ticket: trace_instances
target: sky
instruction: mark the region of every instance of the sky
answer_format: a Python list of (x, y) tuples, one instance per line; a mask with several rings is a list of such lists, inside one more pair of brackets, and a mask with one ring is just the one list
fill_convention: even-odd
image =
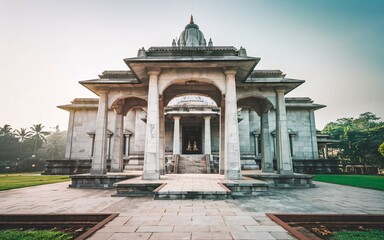
[(48, 130), (59, 124), (61, 130), (67, 129), (69, 114), (55, 106), (68, 104), (76, 97), (98, 97), (77, 82), (84, 80), (94, 79), (105, 70), (128, 70), (122, 59), (136, 56), (140, 47), (147, 49), (152, 46), (171, 46), (172, 40), (180, 35), (192, 13), (206, 39), (212, 38), (214, 46), (245, 47), (248, 55), (262, 59), (255, 69), (278, 69), (284, 72), (287, 78), (301, 79), (307, 81), (290, 93), (287, 97), (310, 97), (316, 103), (328, 106), (315, 112), (317, 129), (321, 130), (328, 123), (344, 117), (357, 117), (362, 113), (369, 111), (384, 119), (384, 1), (366, 0), (241, 0), (234, 1), (222, 0), (189, 0), (185, 1), (173, 0), (152, 1), (143, 0), (0, 0), (0, 126), (10, 124), (13, 129), (28, 128), (41, 122)]

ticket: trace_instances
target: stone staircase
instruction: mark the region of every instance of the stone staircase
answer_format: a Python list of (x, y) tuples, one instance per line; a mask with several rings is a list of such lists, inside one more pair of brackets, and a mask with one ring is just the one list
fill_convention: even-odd
[(200, 174), (207, 173), (207, 167), (205, 157), (205, 155), (200, 154), (198, 155), (180, 155), (178, 163), (178, 167), (177, 172), (179, 174), (184, 174), (189, 173)]
[(129, 163), (125, 164), (125, 170), (132, 171), (143, 171), (144, 155), (145, 154), (139, 154), (135, 155), (130, 155), (126, 161)]

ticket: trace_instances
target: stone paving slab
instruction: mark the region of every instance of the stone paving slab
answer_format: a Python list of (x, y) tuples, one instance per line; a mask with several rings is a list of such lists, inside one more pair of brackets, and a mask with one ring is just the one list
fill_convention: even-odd
[[(135, 232), (152, 232), (150, 239), (280, 239), (273, 237), (272, 232), (281, 232), (286, 233), (285, 239), (294, 239), (282, 228), (275, 223), (271, 226), (272, 222), (268, 222), (268, 226), (261, 225), (266, 219), (265, 213), (244, 214), (243, 210), (238, 207), (235, 202), (229, 201), (199, 200), (172, 200), (168, 201), (143, 199), (143, 203), (138, 205), (130, 203), (130, 198), (124, 198), (122, 201), (126, 202), (126, 210), (134, 208), (142, 212), (142, 216), (125, 216), (126, 220), (119, 220), (122, 230), (128, 225), (136, 226), (141, 225)], [(98, 234), (103, 234), (109, 230), (113, 234), (109, 237), (113, 239), (122, 236), (112, 221), (106, 227), (95, 234), (91, 239), (99, 239)], [(219, 214), (215, 216), (207, 215), (215, 208)], [(177, 213), (175, 216), (163, 215), (169, 210)], [(103, 211), (115, 212), (114, 205)], [(231, 210), (234, 216), (227, 216), (226, 213)], [(161, 211), (156, 211), (154, 216), (153, 209), (161, 209)], [(193, 215), (195, 210), (199, 212), (199, 215)], [(225, 213), (220, 215), (220, 209)], [(256, 226), (260, 228), (254, 229), (250, 228)], [(262, 227), (266, 227), (264, 231)]]
[(117, 190), (116, 196), (121, 197), (144, 195), (150, 196), (154, 194), (156, 199), (224, 199), (229, 198), (231, 194), (236, 196), (241, 195), (256, 195), (260, 191), (267, 191), (268, 187), (268, 184), (262, 181), (244, 176), (242, 180), (225, 180), (223, 175), (215, 174), (171, 174), (161, 176), (161, 178), (157, 180), (144, 180), (140, 177), (131, 178), (114, 184)]
[(280, 213), (308, 213), (325, 214), (329, 213), (348, 214), (384, 214), (384, 191), (374, 190), (328, 183), (319, 182), (315, 182), (317, 188), (299, 189), (273, 189), (254, 198), (249, 198), (237, 199), (236, 202), (242, 209), (249, 211), (263, 212)]
[(23, 213), (119, 213), (118, 217), (94, 234), (90, 239), (94, 240), (131, 239), (251, 239), (295, 239), (281, 227), (266, 217), (265, 212), (282, 213), (337, 213), (384, 214), (384, 191), (378, 191), (318, 182), (316, 188), (302, 189), (275, 189), (256, 197), (243, 198), (232, 200), (154, 200), (149, 197), (120, 198), (110, 197), (114, 189), (67, 189), (68, 183), (59, 183), (4, 191), (0, 191), (0, 214)]

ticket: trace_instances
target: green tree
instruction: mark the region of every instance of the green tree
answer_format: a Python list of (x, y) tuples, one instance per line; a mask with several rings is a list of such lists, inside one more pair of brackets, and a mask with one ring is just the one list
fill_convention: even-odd
[(368, 112), (362, 114), (357, 118), (343, 118), (339, 119), (335, 122), (328, 123), (322, 133), (329, 134), (331, 138), (341, 141), (336, 145), (340, 150), (340, 158), (346, 160), (350, 160), (352, 164), (368, 164), (375, 163), (379, 164), (384, 158), (377, 151), (378, 147), (384, 140), (384, 123), (380, 121), (376, 115)]
[(384, 142), (379, 146), (378, 150), (383, 157), (384, 155)]
[(51, 133), (47, 131), (43, 131), (44, 126), (41, 124), (35, 124), (31, 127), (32, 133), (33, 131), (32, 137), (34, 141), (34, 149), (33, 154), (36, 155), (36, 152), (38, 144), (39, 143), (41, 144), (46, 141), (46, 136), (50, 134)]
[(8, 124), (6, 124), (2, 127), (0, 127), (0, 136), (3, 136), (12, 135), (12, 127)]
[(21, 160), (23, 144), (26, 140), (30, 138), (32, 134), (32, 132), (27, 130), (26, 128), (22, 128), (19, 130), (15, 130), (14, 132), (15, 137), (18, 138), (20, 145), (19, 157)]
[(41, 158), (54, 160), (52, 159), (64, 159), (65, 155), (66, 137), (67, 133), (66, 131), (60, 132), (56, 131), (47, 137), (45, 143), (43, 143), (42, 148), (38, 150), (38, 153)]
[(0, 134), (0, 169), (4, 169), (5, 167), (9, 167), (13, 166), (18, 156), (18, 140), (12, 135), (10, 131), (7, 131), (11, 128), (6, 128), (7, 130), (1, 132), (5, 134)]

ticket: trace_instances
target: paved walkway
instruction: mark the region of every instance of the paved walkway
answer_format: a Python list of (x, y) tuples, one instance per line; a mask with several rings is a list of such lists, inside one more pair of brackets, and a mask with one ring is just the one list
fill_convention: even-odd
[(284, 213), (367, 213), (384, 214), (384, 191), (370, 190), (317, 182), (317, 188), (305, 189), (275, 189), (256, 197), (232, 200), (154, 200), (144, 197), (123, 198), (111, 197), (115, 190), (101, 190), (67, 189), (69, 182), (66, 182), (0, 192), (0, 214), (23, 213), (78, 213), (117, 212), (121, 214), (91, 237), (92, 240), (103, 239), (151, 239), (233, 239), (294, 239), (282, 228), (265, 216), (265, 212)]
[(142, 180), (142, 176), (138, 177), (132, 178), (119, 182), (120, 184), (131, 183), (133, 184), (138, 183), (160, 183), (158, 184), (168, 183), (158, 191), (160, 192), (158, 193), (175, 192), (198, 191), (203, 192), (221, 192), (226, 193), (227, 189), (218, 184), (218, 183), (226, 181), (224, 179), (224, 175), (214, 174), (168, 174), (166, 175), (162, 175), (160, 180)]
[(255, 198), (243, 199), (237, 199), (236, 202), (239, 206), (245, 210), (254, 211), (258, 211), (276, 213), (320, 213), (355, 214), (384, 214), (384, 191), (366, 189), (360, 188), (320, 182), (313, 182), (316, 184), (316, 188), (301, 189), (272, 189)]

